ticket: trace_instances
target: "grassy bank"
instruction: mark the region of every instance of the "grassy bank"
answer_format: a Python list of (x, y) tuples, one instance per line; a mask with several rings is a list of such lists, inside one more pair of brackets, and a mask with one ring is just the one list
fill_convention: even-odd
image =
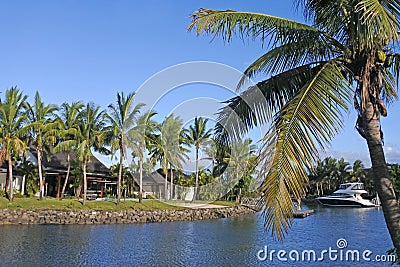
[(156, 200), (145, 200), (141, 203), (134, 201), (127, 201), (121, 200), (120, 205), (117, 205), (115, 201), (87, 201), (85, 206), (82, 204), (82, 200), (74, 199), (65, 199), (61, 200), (52, 198), (47, 198), (40, 201), (36, 198), (15, 198), (12, 204), (5, 198), (0, 198), (0, 209), (23, 209), (27, 210), (36, 209), (59, 209), (82, 210), (107, 210), (114, 211), (131, 209), (140, 210), (151, 210), (174, 209), (180, 209), (172, 206)]
[[(65, 199), (61, 200), (52, 198), (47, 198), (40, 201), (36, 198), (15, 198), (12, 204), (5, 198), (0, 198), (0, 209), (22, 209), (26, 210), (39, 209), (49, 209), (72, 210), (106, 210), (113, 211), (133, 209), (136, 210), (160, 210), (173, 209), (178, 210), (183, 208), (167, 204), (157, 200), (145, 200), (141, 203), (131, 200), (127, 201), (121, 200), (120, 205), (117, 205), (115, 201), (87, 201), (85, 207), (82, 203), (82, 200), (74, 199)], [(235, 206), (235, 202), (223, 201), (216, 201), (211, 204), (226, 206)]]

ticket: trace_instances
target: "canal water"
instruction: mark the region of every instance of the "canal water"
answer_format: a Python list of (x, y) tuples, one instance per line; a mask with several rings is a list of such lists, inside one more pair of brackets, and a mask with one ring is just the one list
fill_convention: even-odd
[(264, 231), (262, 217), (256, 215), (205, 221), (120, 225), (30, 225), (0, 226), (0, 266), (392, 266), (387, 262), (387, 251), (393, 247), (384, 221), (382, 209), (376, 208), (362, 209), (340, 208), (327, 208), (315, 207), (317, 213), (307, 218), (294, 220), (293, 226), (284, 242), (274, 240)]

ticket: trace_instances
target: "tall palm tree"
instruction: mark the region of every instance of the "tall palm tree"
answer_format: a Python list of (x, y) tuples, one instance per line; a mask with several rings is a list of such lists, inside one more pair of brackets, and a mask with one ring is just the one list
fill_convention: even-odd
[(230, 149), (224, 152), (223, 160), (224, 164), (223, 174), (225, 177), (226, 183), (225, 185), (226, 189), (231, 189), (238, 184), (241, 178), (245, 177), (247, 173), (251, 174), (250, 171), (255, 167), (254, 159), (256, 148), (251, 139), (247, 138), (243, 140), (237, 140), (230, 145)]
[[(157, 159), (161, 164), (165, 177), (165, 189), (164, 187), (165, 194), (164, 196), (165, 200), (169, 200), (168, 196), (169, 194), (172, 198), (172, 194), (168, 192), (168, 166), (180, 168), (182, 168), (182, 164), (187, 158), (187, 150), (183, 147), (184, 141), (183, 134), (184, 136), (184, 129), (182, 129), (183, 124), (180, 118), (175, 116), (172, 114), (167, 117), (159, 127), (160, 134), (155, 136), (154, 140), (150, 147), (151, 151), (152, 157)], [(171, 187), (170, 189), (172, 193), (173, 178), (171, 174)]]
[(59, 133), (59, 137), (60, 141), (54, 148), (54, 152), (65, 151), (67, 152), (67, 171), (63, 186), (60, 197), (60, 201), (64, 196), (65, 192), (68, 182), (71, 170), (71, 157), (70, 153), (72, 149), (77, 147), (77, 143), (78, 141), (75, 137), (78, 129), (79, 123), (79, 115), (81, 110), (85, 105), (80, 102), (72, 102), (71, 104), (67, 103), (63, 103), (60, 108), (60, 113), (58, 117), (58, 121), (62, 124), (61, 126), (61, 130)]
[(140, 113), (140, 109), (145, 105), (141, 103), (135, 106), (133, 105), (134, 93), (130, 93), (125, 97), (124, 92), (120, 93), (117, 93), (117, 105), (110, 104), (109, 106), (110, 113), (105, 114), (108, 120), (110, 125), (105, 129), (109, 136), (111, 144), (111, 151), (113, 155), (117, 151), (119, 151), (119, 167), (117, 187), (117, 204), (121, 203), (120, 202), (121, 194), (121, 182), (123, 167), (123, 160), (126, 159), (127, 154), (126, 152), (127, 146), (132, 147), (132, 142), (129, 136), (129, 132), (134, 126), (135, 121), (135, 117)]
[(44, 193), (44, 182), (42, 170), (42, 163), (43, 151), (46, 147), (48, 148), (56, 142), (58, 132), (57, 129), (60, 121), (54, 121), (55, 112), (59, 108), (55, 105), (45, 105), (42, 101), (38, 91), (36, 92), (34, 101), (33, 105), (26, 103), (28, 114), (29, 120), (31, 124), (31, 129), (30, 138), (32, 143), (35, 147), (37, 155), (38, 166), (39, 186), (39, 199), (42, 200)]
[(194, 124), (189, 126), (189, 130), (185, 133), (185, 137), (190, 145), (193, 145), (195, 148), (195, 169), (196, 173), (195, 180), (195, 188), (193, 200), (194, 201), (196, 200), (199, 183), (199, 168), (198, 164), (199, 158), (199, 152), (200, 148), (208, 143), (212, 134), (212, 129), (207, 129), (207, 125), (208, 119), (199, 118), (195, 117)]
[(84, 190), (83, 199), (83, 205), (87, 204), (86, 203), (87, 193), (87, 165), (93, 155), (92, 153), (92, 149), (105, 153), (104, 143), (105, 141), (105, 133), (103, 130), (105, 126), (105, 119), (104, 121), (105, 112), (99, 108), (101, 107), (95, 105), (89, 102), (81, 112), (78, 130), (76, 136), (77, 144), (75, 149), (77, 153), (77, 157), (82, 166), (83, 178), (83, 186)]
[[(14, 190), (13, 185), (13, 156), (17, 156), (27, 151), (28, 147), (25, 141), (25, 138), (29, 128), (27, 112), (25, 107), (27, 96), (22, 93), (15, 86), (5, 91), (5, 99), (0, 104), (0, 127), (1, 161), (5, 159), (8, 163), (8, 173), (9, 196), (10, 203), (13, 201), (13, 194)], [(8, 188), (6, 185), (6, 191)]]
[(143, 172), (144, 154), (147, 144), (149, 147), (155, 139), (154, 133), (156, 130), (158, 124), (152, 119), (157, 113), (153, 111), (149, 111), (140, 116), (136, 117), (135, 121), (135, 125), (129, 132), (129, 138), (133, 143), (132, 147), (134, 151), (134, 155), (139, 158), (139, 203), (143, 202), (142, 201), (143, 181)]
[[(396, 249), (400, 256), (400, 240), (396, 235), (400, 230), (400, 212), (387, 169), (382, 143), (380, 124), (380, 117), (388, 115), (383, 101), (389, 102), (396, 98), (397, 79), (399, 75), (400, 57), (393, 49), (398, 40), (400, 9), (400, 1), (355, 0), (327, 1), (317, 0), (297, 0), (298, 5), (303, 8), (310, 25), (260, 13), (236, 12), (231, 10), (221, 11), (202, 9), (193, 13), (192, 22), (189, 26), (189, 30), (193, 30), (198, 34), (204, 33), (219, 36), (229, 42), (233, 36), (258, 40), (269, 45), (269, 50), (246, 69), (243, 77), (239, 83), (240, 88), (248, 77), (254, 77), (258, 74), (266, 74), (266, 79), (242, 93), (241, 97), (232, 98), (228, 103), (230, 111), (226, 108), (221, 111), (219, 121), (236, 138), (250, 128), (268, 121), (272, 122), (270, 129), (263, 139), (263, 148), (260, 156), (263, 166), (260, 176), (265, 178), (262, 186), (266, 226), (272, 229), (272, 234), (282, 237), (286, 234), (292, 223), (291, 217), (293, 206), (290, 196), (300, 197), (306, 192), (307, 173), (318, 157), (319, 148), (325, 148), (341, 128), (343, 113), (347, 112), (352, 104), (358, 113), (357, 130), (366, 139), (373, 168), (375, 185), (380, 196), (387, 226)], [(232, 110), (242, 119), (242, 124), (229, 122), (229, 115)], [(219, 130), (224, 132), (220, 125)]]

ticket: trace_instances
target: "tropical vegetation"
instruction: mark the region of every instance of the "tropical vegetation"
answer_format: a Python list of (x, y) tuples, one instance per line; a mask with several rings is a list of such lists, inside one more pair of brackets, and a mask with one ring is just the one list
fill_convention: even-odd
[[(22, 184), (18, 195), (37, 195), (41, 201), (48, 194), (45, 188), (46, 174), (42, 168), (43, 157), (49, 160), (52, 153), (64, 152), (66, 156), (66, 170), (64, 183), (58, 185), (60, 191), (59, 198), (64, 199), (67, 192), (83, 199), (82, 203), (86, 206), (88, 189), (87, 166), (95, 151), (117, 158), (118, 162), (110, 167), (111, 175), (115, 177), (117, 182), (116, 190), (109, 187), (105, 192), (106, 197), (115, 197), (119, 205), (121, 197), (138, 197), (141, 203), (143, 190), (142, 179), (144, 174), (149, 176), (154, 170), (157, 160), (165, 177), (165, 187), (170, 184), (163, 198), (168, 199), (184, 199), (190, 188), (201, 188), (191, 200), (207, 201), (219, 199), (234, 199), (239, 200), (241, 195), (255, 191), (254, 178), (255, 169), (253, 165), (246, 166), (247, 153), (254, 154), (254, 147), (251, 140), (240, 142), (231, 148), (219, 146), (211, 128), (207, 127), (207, 119), (199, 117), (186, 130), (183, 126), (182, 120), (172, 114), (159, 123), (154, 120), (156, 111), (143, 111), (144, 104), (134, 102), (134, 94), (117, 93), (116, 105), (112, 104), (105, 110), (93, 103), (85, 103), (80, 102), (64, 103), (60, 106), (44, 103), (37, 91), (31, 105), (27, 97), (18, 89), (14, 87), (5, 92), (6, 96), (0, 106), (0, 135), (1, 159), (9, 164), (6, 193), (11, 203), (14, 197), (13, 165), (18, 173), (22, 173)], [(195, 153), (195, 172), (186, 174), (183, 167), (192, 149)], [(235, 171), (235, 178), (227, 179), (229, 166)], [(209, 166), (201, 166), (201, 161), (207, 159), (213, 163)], [(37, 163), (28, 158), (31, 153), (36, 153)], [(131, 164), (125, 164), (130, 152)], [(207, 157), (199, 158), (201, 149)]]
[[(383, 149), (383, 141), (380, 119), (388, 114), (385, 104), (389, 103), (397, 98), (396, 88), (399, 76), (400, 56), (396, 51), (400, 21), (400, 2), (392, 0), (349, 0), (333, 1), (311, 0), (294, 0), (299, 8), (303, 9), (307, 23), (303, 23), (266, 14), (228, 10), (222, 11), (201, 9), (193, 13), (192, 20), (188, 28), (198, 34), (208, 34), (230, 42), (236, 36), (243, 39), (258, 40), (268, 49), (245, 70), (238, 86), (240, 90), (249, 78), (264, 76), (263, 80), (243, 91), (239, 97), (232, 98), (220, 113), (218, 129), (222, 140), (229, 142), (238, 138), (254, 126), (269, 123), (270, 127), (268, 133), (263, 137), (260, 158), (264, 212), (265, 226), (272, 230), (272, 234), (280, 238), (284, 237), (292, 223), (293, 204), (291, 200), (292, 196), (298, 199), (305, 195), (309, 182), (308, 175), (319, 158), (319, 152), (327, 147), (342, 127), (344, 114), (353, 106), (359, 116), (355, 125), (358, 132), (367, 142), (373, 170), (375, 186), (380, 196), (387, 226), (395, 247), (400, 256), (399, 220), (400, 211), (390, 178)], [(232, 119), (231, 112), (236, 113), (241, 122)]]
[(368, 169), (364, 167), (363, 163), (359, 160), (354, 161), (353, 165), (341, 158), (338, 160), (332, 157), (328, 157), (323, 160), (318, 160), (311, 173), (308, 175), (309, 179), (309, 188), (307, 193), (307, 197), (313, 197), (317, 196), (328, 195), (337, 189), (340, 184), (348, 182), (362, 182), (370, 194), (376, 193), (375, 187), (373, 184), (372, 177), (368, 176)]

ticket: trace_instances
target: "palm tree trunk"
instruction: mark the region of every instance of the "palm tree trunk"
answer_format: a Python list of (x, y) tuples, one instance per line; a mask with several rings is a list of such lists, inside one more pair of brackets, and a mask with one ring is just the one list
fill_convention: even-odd
[(193, 202), (197, 199), (198, 183), (198, 179), (199, 181), (198, 176), (199, 176), (198, 167), (198, 155), (199, 149), (196, 145), (195, 166), (196, 170), (195, 185), (193, 200), (192, 202)]
[(374, 181), (381, 203), (386, 223), (393, 243), (397, 251), (397, 254), (400, 255), (400, 244), (399, 240), (400, 226), (399, 224), (400, 220), (400, 210), (398, 206), (394, 189), (389, 176), (382, 144), (382, 141), (380, 127), (380, 116), (379, 112), (375, 111), (373, 104), (368, 102), (363, 114), (363, 120), (366, 137), (371, 160), (374, 177)]
[(22, 180), (21, 191), (21, 195), (24, 195), (25, 193), (25, 189), (26, 179), (26, 175), (23, 175)]
[(86, 205), (87, 193), (87, 177), (86, 170), (87, 160), (85, 159), (83, 163), (82, 169), (83, 171), (83, 185), (84, 189), (83, 196), (83, 205)]
[(142, 203), (142, 193), (143, 189), (142, 185), (143, 177), (143, 160), (144, 148), (142, 147), (140, 147), (139, 164), (139, 203)]
[(123, 154), (123, 149), (124, 148), (120, 147), (120, 152), (119, 169), (118, 175), (117, 188), (117, 205), (121, 204), (120, 203), (121, 195), (121, 184), (122, 170)]
[(9, 176), (8, 181), (9, 179), (10, 193), (9, 198), (10, 202), (13, 202), (13, 181), (12, 166), (12, 162), (11, 155), (8, 155), (8, 172)]
[(42, 200), (43, 198), (44, 189), (43, 186), (44, 186), (42, 172), (42, 151), (40, 147), (38, 147), (37, 150), (38, 169), (39, 181), (40, 186), (39, 189), (39, 199)]
[(67, 156), (67, 160), (68, 164), (66, 177), (64, 182), (61, 194), (60, 200), (62, 200), (64, 196), (65, 192), (69, 177), (70, 171), (70, 153), (68, 153)]
[(170, 162), (170, 169), (171, 167), (170, 172), (170, 182), (171, 180), (170, 185), (170, 198), (173, 199), (173, 174), (172, 165)]
[(165, 166), (164, 164), (165, 168), (164, 170), (165, 174), (165, 187), (164, 194), (165, 200), (168, 200), (168, 189), (167, 185), (168, 181), (167, 177), (168, 173), (168, 166), (167, 159), (165, 156), (164, 162)]

